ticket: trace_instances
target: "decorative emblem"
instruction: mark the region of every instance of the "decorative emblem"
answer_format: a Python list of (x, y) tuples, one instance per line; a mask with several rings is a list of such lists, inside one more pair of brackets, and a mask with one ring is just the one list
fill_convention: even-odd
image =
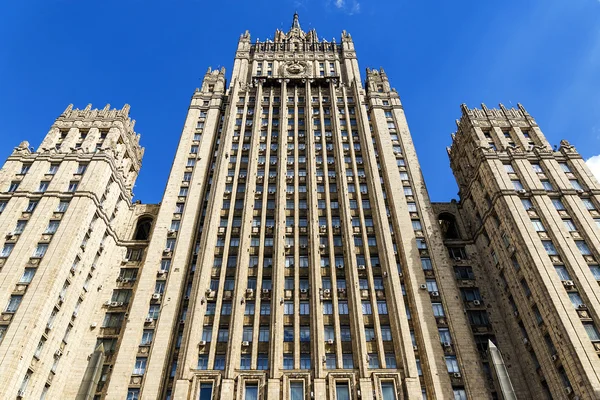
[(302, 61), (290, 61), (285, 64), (282, 71), (284, 76), (297, 77), (306, 77), (308, 71), (307, 64)]

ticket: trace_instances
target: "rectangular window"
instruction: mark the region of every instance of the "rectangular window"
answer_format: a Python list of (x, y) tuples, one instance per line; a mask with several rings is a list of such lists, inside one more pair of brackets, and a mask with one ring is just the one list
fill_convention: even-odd
[(146, 367), (147, 363), (147, 358), (145, 357), (137, 357), (136, 360), (133, 375), (143, 375), (145, 372)]
[(302, 381), (291, 381), (290, 384), (290, 400), (304, 400), (304, 382)]
[(72, 181), (71, 183), (70, 181), (68, 188), (68, 192), (75, 192), (77, 190), (78, 186), (78, 182), (74, 181)]
[(25, 268), (24, 272), (19, 281), (19, 283), (27, 283), (27, 284), (31, 282), (36, 271), (36, 268)]
[(12, 313), (16, 312), (22, 300), (22, 295), (12, 295), (6, 308), (5, 312), (9, 312)]
[(393, 382), (382, 382), (381, 384), (382, 396), (383, 400), (395, 400), (397, 399), (394, 384)]
[(201, 383), (200, 387), (200, 391), (198, 400), (212, 400), (213, 383)]
[(9, 257), (14, 247), (14, 244), (12, 243), (5, 243), (3, 247), (1, 252), (0, 253), (0, 257)]
[(48, 244), (42, 243), (38, 243), (38, 244), (32, 256), (32, 257), (39, 258), (43, 257), (45, 254), (48, 248)]

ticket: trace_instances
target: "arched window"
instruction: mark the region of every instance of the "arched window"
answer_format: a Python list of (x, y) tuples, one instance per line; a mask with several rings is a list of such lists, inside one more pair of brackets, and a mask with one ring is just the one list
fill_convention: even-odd
[(443, 237), (446, 239), (458, 239), (460, 238), (454, 215), (447, 213), (441, 213), (438, 218)]
[(151, 230), (153, 221), (153, 219), (149, 217), (143, 217), (138, 220), (134, 236), (134, 240), (148, 240), (150, 235)]

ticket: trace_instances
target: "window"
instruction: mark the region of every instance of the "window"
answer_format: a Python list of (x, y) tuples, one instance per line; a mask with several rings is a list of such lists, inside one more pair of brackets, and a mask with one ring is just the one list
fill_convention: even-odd
[(244, 400), (258, 400), (258, 384), (256, 383), (247, 383), (245, 384), (244, 395)]
[(8, 257), (12, 251), (14, 247), (14, 244), (12, 243), (5, 243), (3, 247), (1, 252), (0, 253), (0, 257)]
[(9, 312), (13, 313), (16, 312), (22, 300), (22, 295), (12, 295), (6, 308), (5, 312)]
[(16, 191), (17, 190), (19, 186), (19, 182), (15, 181), (11, 182), (7, 191), (7, 192), (11, 193)]
[(523, 206), (527, 211), (532, 209), (533, 208), (534, 208), (532, 203), (530, 199), (521, 199)]
[[(56, 212), (60, 212), (64, 213), (68, 209), (69, 203), (68, 201), (60, 201), (60, 202), (57, 208)], [(35, 209), (35, 206), (34, 207)]]
[(48, 248), (48, 244), (42, 243), (38, 243), (38, 244), (32, 256), (32, 257), (39, 258), (43, 257), (45, 254)]
[(79, 164), (76, 171), (76, 174), (80, 174), (78, 175), (84, 174), (87, 168), (87, 164)]
[(147, 362), (147, 358), (145, 357), (137, 357), (136, 360), (134, 369), (133, 374), (136, 375), (143, 375), (145, 372)]
[(258, 354), (257, 361), (257, 370), (267, 370), (268, 368), (268, 358), (266, 354)]
[(372, 307), (370, 302), (368, 301), (363, 301), (362, 304), (362, 310), (363, 314), (368, 315), (372, 314)]
[(600, 341), (600, 336), (597, 329), (596, 328), (593, 323), (583, 323), (584, 327), (591, 341)]
[(148, 329), (143, 331), (142, 339), (140, 345), (145, 346), (150, 345), (153, 339), (153, 335), (154, 331), (150, 329)]
[(283, 369), (294, 369), (294, 361), (293, 354), (285, 353), (284, 352), (283, 359)]
[(459, 371), (458, 363), (456, 357), (457, 356), (447, 356), (445, 357), (447, 369), (449, 373), (458, 373)]
[(36, 271), (36, 268), (25, 268), (24, 272), (19, 281), (19, 283), (29, 283), (31, 282)]
[(541, 242), (542, 243), (548, 255), (558, 255), (558, 253), (555, 247), (552, 242), (553, 241), (545, 240)]
[(60, 221), (58, 220), (52, 220), (48, 222), (50, 223), (49, 224), (44, 233), (47, 234), (52, 234), (56, 233), (57, 230), (60, 223)]
[[(350, 400), (350, 392), (348, 383), (344, 382), (336, 382), (336, 400)], [(334, 363), (335, 361), (335, 355), (333, 355), (334, 357)]]
[(570, 179), (569, 181), (573, 189), (578, 190), (583, 190), (583, 188), (580, 183), (579, 183), (577, 179)]
[(560, 211), (565, 210), (565, 207), (560, 199), (556, 198), (553, 198), (552, 201), (552, 203), (557, 211)]
[(212, 400), (213, 383), (201, 383), (200, 387), (200, 391), (198, 400)]
[(568, 271), (564, 265), (555, 265), (554, 267), (560, 279), (563, 281), (571, 280), (570, 276), (568, 272)]
[(581, 240), (576, 240), (575, 243), (577, 247), (580, 251), (582, 255), (586, 256), (592, 255), (591, 251), (585, 241)]
[(293, 315), (294, 313), (294, 305), (293, 301), (286, 301), (284, 304), (284, 315)]
[(540, 219), (532, 219), (531, 221), (536, 232), (545, 232), (545, 229), (543, 224)]
[(445, 315), (443, 307), (441, 303), (432, 303), (433, 312), (435, 317), (444, 317)]
[(553, 191), (554, 189), (550, 181), (546, 180), (541, 180), (542, 185), (545, 190), (549, 191)]
[(520, 180), (511, 180), (514, 190), (523, 190), (524, 188)]
[(453, 389), (454, 399), (455, 400), (467, 400), (467, 398), (466, 391), (463, 389)]
[(136, 388), (128, 388), (126, 400), (137, 400), (139, 399), (140, 389)]
[(48, 188), (50, 182), (48, 181), (41, 181), (40, 183), (37, 191), (42, 193), (46, 191)]
[(397, 368), (395, 353), (387, 353), (385, 354), (386, 368), (389, 369), (393, 369)]
[(504, 168), (507, 173), (515, 173), (515, 171), (512, 165), (513, 164), (504, 164)]
[(531, 164), (532, 168), (535, 173), (543, 173), (543, 170), (539, 164)]
[(304, 382), (302, 381), (291, 381), (290, 384), (290, 400), (304, 400)]
[(596, 210), (596, 208), (594, 204), (591, 199), (587, 198), (582, 198), (582, 201), (587, 210)]

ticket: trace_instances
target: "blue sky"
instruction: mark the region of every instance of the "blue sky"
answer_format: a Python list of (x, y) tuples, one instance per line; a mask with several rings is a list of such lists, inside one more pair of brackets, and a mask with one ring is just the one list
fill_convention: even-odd
[(70, 102), (80, 109), (91, 103), (94, 107), (131, 105), (131, 113), (146, 150), (142, 171), (134, 192), (143, 202), (160, 202), (191, 95), (208, 67), (225, 66), (229, 74), (239, 34), (249, 29), (253, 40), (271, 38), (276, 28), (288, 29), (295, 9), (305, 30), (316, 28), (320, 37), (339, 39), (342, 29), (353, 34), (361, 68), (383, 66), (402, 99), (432, 201), (447, 201), (456, 196), (456, 187), (445, 151), (463, 102), (472, 108), (483, 102), (488, 106), (523, 104), (537, 121), (552, 144), (567, 137), (587, 159), (600, 153), (600, 0), (506, 0), (502, 2), (466, 0), (457, 1), (427, 0), (279, 0), (275, 1), (131, 0), (80, 1), (62, 0), (3, 1), (0, 7), (0, 132), (0, 160), (4, 160), (18, 143), (27, 139), (36, 148), (54, 120)]

